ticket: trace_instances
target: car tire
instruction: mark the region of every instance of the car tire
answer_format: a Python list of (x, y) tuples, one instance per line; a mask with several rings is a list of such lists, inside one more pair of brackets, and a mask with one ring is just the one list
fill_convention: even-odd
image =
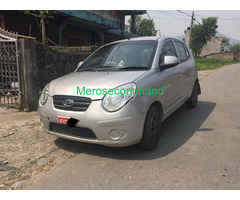
[(138, 145), (140, 148), (148, 150), (154, 150), (157, 146), (159, 142), (159, 136), (161, 124), (161, 113), (158, 107), (154, 105), (152, 106), (151, 106), (147, 114), (145, 121), (143, 135), (141, 140), (139, 144)]
[(192, 92), (191, 96), (186, 102), (186, 106), (189, 108), (195, 108), (197, 106), (198, 98), (199, 91), (197, 82), (195, 82)]

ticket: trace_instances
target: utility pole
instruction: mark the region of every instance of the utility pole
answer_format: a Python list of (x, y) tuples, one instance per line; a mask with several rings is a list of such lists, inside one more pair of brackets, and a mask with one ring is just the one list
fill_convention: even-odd
[(189, 43), (190, 45), (192, 31), (193, 27), (194, 17), (194, 10), (192, 13), (191, 21), (190, 30), (189, 39)]
[(194, 10), (192, 13), (191, 23), (191, 27), (190, 25), (191, 28), (191, 32), (192, 31), (194, 18)]

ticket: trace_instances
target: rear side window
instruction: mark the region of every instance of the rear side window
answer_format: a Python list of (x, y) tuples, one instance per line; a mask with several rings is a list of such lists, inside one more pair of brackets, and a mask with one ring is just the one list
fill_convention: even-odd
[(191, 57), (190, 56), (189, 52), (185, 44), (184, 47), (184, 48), (186, 52), (187, 58)]
[(179, 54), (179, 57), (181, 61), (185, 61), (189, 58), (189, 54), (190, 53), (186, 52), (186, 48), (185, 45), (179, 42), (175, 41), (176, 47)]

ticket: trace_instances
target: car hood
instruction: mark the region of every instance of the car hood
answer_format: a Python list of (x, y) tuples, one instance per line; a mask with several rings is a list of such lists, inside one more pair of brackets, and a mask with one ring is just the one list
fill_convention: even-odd
[(49, 91), (49, 95), (51, 96), (56, 95), (63, 95), (82, 96), (89, 97), (93, 100), (102, 99), (104, 95), (99, 95), (94, 92), (95, 93), (90, 95), (84, 94), (77, 94), (77, 87), (82, 91), (83, 87), (85, 87), (85, 92), (87, 88), (88, 89), (92, 89), (90, 90), (93, 91), (93, 89), (102, 89), (100, 90), (107, 89), (113, 89), (121, 85), (132, 82), (145, 73), (147, 72), (145, 71), (119, 71), (117, 72), (77, 72), (71, 73), (54, 80), (50, 83)]

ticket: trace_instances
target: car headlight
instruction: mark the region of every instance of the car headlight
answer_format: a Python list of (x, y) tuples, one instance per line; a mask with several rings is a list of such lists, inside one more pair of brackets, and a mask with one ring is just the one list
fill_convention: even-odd
[(134, 83), (129, 83), (124, 85), (123, 85), (113, 89), (113, 93), (111, 96), (109, 93), (104, 96), (102, 105), (105, 110), (109, 112), (113, 112), (118, 110), (122, 108), (131, 98), (133, 98), (135, 90), (136, 90), (136, 84)]
[(41, 105), (43, 105), (47, 102), (49, 90), (49, 84), (47, 84), (44, 88), (41, 94), (39, 101)]

